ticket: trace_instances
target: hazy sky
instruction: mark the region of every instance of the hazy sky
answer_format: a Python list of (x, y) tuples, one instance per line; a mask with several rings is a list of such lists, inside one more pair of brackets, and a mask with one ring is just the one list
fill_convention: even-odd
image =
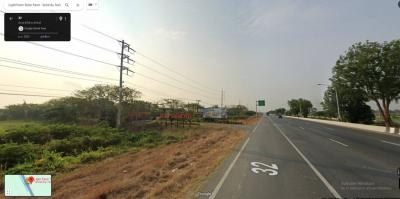
[[(193, 100), (198, 99), (210, 104), (220, 104), (220, 89), (226, 90), (226, 104), (244, 104), (254, 108), (256, 99), (267, 99), (267, 108), (287, 107), (287, 99), (300, 97), (310, 99), (315, 106), (319, 107), (325, 88), (315, 85), (320, 82), (328, 84), (332, 67), (339, 56), (353, 43), (367, 40), (380, 41), (400, 39), (400, 9), (395, 0), (326, 0), (290, 1), (278, 0), (274, 1), (262, 0), (247, 1), (243, 0), (119, 0), (109, 1), (100, 0), (100, 10), (72, 12), (72, 36), (116, 51), (120, 50), (119, 44), (104, 36), (95, 33), (82, 26), (87, 25), (117, 38), (126, 40), (137, 51), (155, 59), (201, 84), (203, 89), (196, 89), (158, 74), (139, 65), (130, 68), (138, 73), (130, 77), (125, 76), (127, 82), (138, 85), (137, 89), (144, 93), (143, 99), (156, 101), (164, 97), (175, 97)], [(114, 67), (74, 57), (23, 42), (5, 42), (1, 38), (0, 45), (0, 56), (85, 73), (118, 79), (118, 70)], [(66, 95), (71, 92), (17, 88), (1, 86), (7, 84), (70, 90), (87, 88), (97, 82), (72, 79), (16, 70), (0, 66), (0, 93), (5, 90), (41, 93), (55, 95)], [(74, 39), (70, 42), (45, 42), (41, 44), (119, 65), (118, 55), (85, 44)], [(49, 98), (10, 96), (0, 95), (0, 107), (16, 103), (28, 102), (41, 103)], [(139, 55), (133, 55), (133, 59), (156, 70), (192, 85), (198, 85), (171, 72)], [(184, 91), (146, 79), (138, 74), (146, 75), (185, 89)], [(28, 68), (30, 67), (1, 62), (0, 65)], [(3, 27), (3, 17), (1, 13), (0, 26)], [(194, 90), (192, 94), (186, 90)]]

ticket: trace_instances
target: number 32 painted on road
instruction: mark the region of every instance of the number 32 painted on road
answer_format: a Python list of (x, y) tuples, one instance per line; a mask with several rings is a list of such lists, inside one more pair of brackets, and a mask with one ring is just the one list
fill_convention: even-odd
[[(250, 164), (254, 167), (250, 169), (252, 170), (251, 171), (258, 174), (259, 172), (268, 173), (268, 175), (273, 176), (277, 175), (278, 173), (278, 166), (276, 164), (272, 164), (270, 165), (259, 162), (251, 162)], [(266, 167), (265, 169), (261, 168), (259, 167)]]

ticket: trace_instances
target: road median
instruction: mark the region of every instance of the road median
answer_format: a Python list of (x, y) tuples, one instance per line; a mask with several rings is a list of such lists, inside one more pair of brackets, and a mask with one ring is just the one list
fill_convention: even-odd
[(327, 120), (316, 119), (308, 118), (297, 117), (289, 116), (285, 116), (286, 118), (299, 119), (301, 120), (315, 122), (325, 124), (333, 125), (343, 127), (351, 128), (356, 129), (385, 134), (400, 136), (399, 129), (397, 128), (392, 128), (394, 127), (389, 128), (381, 126), (368, 125), (344, 122), (335, 121)]

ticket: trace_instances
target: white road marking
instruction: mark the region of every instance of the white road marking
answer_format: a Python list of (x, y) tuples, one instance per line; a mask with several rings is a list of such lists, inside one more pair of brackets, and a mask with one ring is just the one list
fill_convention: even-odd
[[(264, 163), (258, 162), (253, 162), (249, 163), (253, 166), (254, 166), (251, 170), (252, 172), (258, 174), (260, 171), (264, 173), (268, 173), (268, 175), (273, 176), (278, 175), (278, 166), (275, 164), (273, 164), (269, 165)], [(264, 167), (267, 167), (267, 169), (258, 168), (260, 167), (260, 165)]]
[(397, 146), (399, 146), (400, 148), (400, 144), (395, 143), (383, 140), (380, 141), (382, 142), (390, 144)]
[(305, 130), (305, 128), (300, 126), (301, 129)]
[[(233, 161), (231, 163), (228, 168), (225, 172), (223, 176), (213, 191), (209, 199), (214, 199), (218, 193), (223, 184), (233, 167), (239, 157), (243, 151), (249, 141), (250, 137), (249, 136), (241, 148), (239, 152), (235, 157)], [(259, 125), (262, 119), (261, 117), (257, 124), (255, 128), (252, 130), (253, 134)]]
[(320, 179), (328, 189), (335, 198), (342, 198), (339, 194), (334, 188), (322, 175), (314, 166), (303, 154), (293, 143), (278, 126), (273, 123), (272, 120), (269, 119), (274, 126), (278, 129), (281, 134), (292, 146), (304, 160), (314, 172)]
[(325, 128), (329, 130), (334, 131), (334, 129), (326, 127)]
[(349, 146), (345, 144), (336, 140), (328, 138), (330, 140), (333, 142), (337, 143), (346, 147), (347, 147)]

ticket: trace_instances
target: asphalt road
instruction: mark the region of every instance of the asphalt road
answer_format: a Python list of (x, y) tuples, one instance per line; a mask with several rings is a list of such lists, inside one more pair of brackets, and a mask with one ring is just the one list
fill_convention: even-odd
[(400, 166), (400, 137), (387, 135), (294, 119), (284, 118), (279, 120), (275, 115), (261, 118), (258, 124), (249, 133), (248, 139), (228, 158), (223, 163), (200, 190), (198, 198), (284, 198), (350, 198), (361, 197), (384, 198), (400, 198), (400, 181), (396, 171)]

